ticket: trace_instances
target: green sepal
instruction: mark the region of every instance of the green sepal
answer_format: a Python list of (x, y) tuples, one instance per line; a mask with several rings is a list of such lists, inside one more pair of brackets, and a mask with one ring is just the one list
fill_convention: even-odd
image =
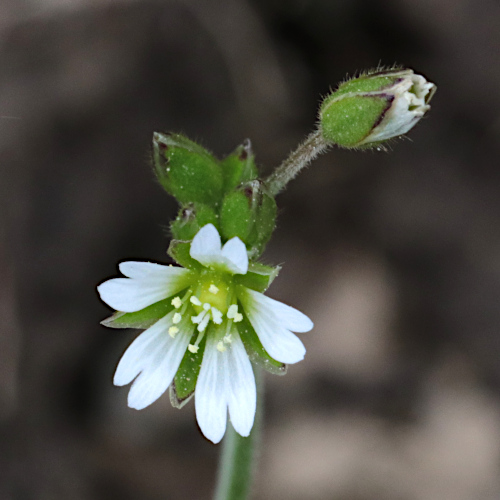
[(243, 144), (237, 147), (235, 151), (225, 158), (221, 163), (224, 181), (224, 191), (228, 192), (234, 189), (242, 183), (256, 179), (258, 176), (258, 171), (255, 162), (254, 156), (251, 145), (250, 140), (247, 139)]
[(259, 209), (256, 218), (255, 227), (257, 230), (257, 235), (256, 242), (254, 245), (257, 251), (255, 255), (260, 255), (271, 237), (276, 226), (277, 206), (274, 198), (265, 192), (263, 192)]
[(207, 224), (211, 223), (218, 229), (218, 218), (214, 209), (207, 205), (199, 203), (192, 203), (182, 207), (179, 212), (176, 218), (171, 224), (171, 232), (174, 239), (187, 241), (192, 240), (200, 229)]
[(220, 214), (220, 224), (222, 237), (227, 240), (237, 236), (245, 243), (255, 221), (254, 213), (252, 210), (252, 200), (248, 198), (244, 190), (238, 190), (228, 193), (225, 197), (222, 203)]
[[(170, 399), (172, 406), (180, 409), (188, 402), (195, 391), (196, 384), (200, 370), (206, 343), (206, 334), (198, 346), (199, 348), (198, 353), (192, 353), (187, 349), (185, 353), (170, 389)], [(198, 334), (196, 330), (190, 342), (194, 343)]]
[(136, 329), (147, 329), (174, 309), (171, 303), (171, 298), (167, 298), (136, 312), (128, 313), (118, 311), (111, 316), (101, 321), (101, 324), (107, 327), (119, 329), (135, 328)]
[(205, 267), (190, 256), (190, 252), (191, 242), (189, 241), (171, 240), (169, 247), (167, 251), (168, 255), (177, 262), (180, 266), (196, 271), (201, 271)]
[(380, 91), (392, 85), (397, 80), (397, 76), (385, 76), (365, 75), (360, 77), (349, 80), (339, 85), (338, 89), (334, 92), (325, 100), (325, 104), (336, 99), (342, 95), (349, 93), (363, 93), (367, 92)]
[(163, 187), (181, 203), (197, 202), (212, 205), (218, 204), (222, 195), (223, 183), (222, 170), (216, 159), (206, 150), (194, 142), (179, 134), (169, 134), (155, 133), (153, 139), (153, 158), (156, 174)]
[(386, 112), (390, 107), (393, 99), (391, 96), (377, 95), (373, 96), (360, 94), (362, 95), (346, 96), (337, 100), (335, 99), (325, 101), (321, 108), (320, 115), (322, 135), (328, 141), (344, 147), (357, 147), (370, 133), (374, 128), (382, 119)]
[[(236, 324), (240, 336), (250, 360), (270, 373), (277, 375), (285, 375), (287, 371), (287, 365), (276, 360), (269, 355), (258, 338), (258, 336), (250, 322), (244, 314), (243, 316), (243, 320)], [(242, 308), (240, 303), (240, 310)]]
[(255, 262), (250, 262), (247, 274), (243, 275), (235, 275), (233, 279), (237, 284), (245, 286), (247, 288), (263, 293), (268, 289), (271, 284), (278, 275), (281, 269), (280, 266), (273, 267)]

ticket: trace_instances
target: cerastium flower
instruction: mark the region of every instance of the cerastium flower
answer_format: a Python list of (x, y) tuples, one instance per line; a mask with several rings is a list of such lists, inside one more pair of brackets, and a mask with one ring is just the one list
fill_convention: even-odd
[[(197, 419), (203, 434), (215, 444), (221, 440), (225, 432), (227, 410), (235, 430), (243, 436), (248, 436), (253, 424), (256, 408), (256, 386), (249, 355), (280, 370), (284, 363), (295, 363), (303, 359), (305, 352), (303, 344), (292, 332), (308, 332), (313, 326), (311, 320), (299, 311), (262, 294), (273, 279), (276, 271), (249, 262), (245, 245), (238, 237), (231, 238), (223, 247), (217, 229), (211, 224), (207, 224), (195, 235), (190, 248), (190, 257), (199, 264), (189, 269), (146, 262), (122, 262), (119, 267), (125, 278), (114, 278), (103, 283), (98, 288), (102, 301), (121, 312), (104, 321), (105, 326), (146, 326), (135, 322), (145, 318), (154, 323), (138, 336), (128, 348), (118, 364), (114, 378), (115, 385), (122, 386), (133, 382), (128, 397), (129, 407), (142, 409), (154, 402), (171, 386), (171, 399), (174, 405), (180, 406), (194, 394)], [(130, 313), (139, 313), (135, 319)]]

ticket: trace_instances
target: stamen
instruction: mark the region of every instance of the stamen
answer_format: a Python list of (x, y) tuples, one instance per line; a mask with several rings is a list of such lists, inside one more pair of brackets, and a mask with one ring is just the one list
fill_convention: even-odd
[(169, 335), (173, 338), (175, 338), (175, 335), (179, 332), (179, 328), (175, 326), (170, 326), (168, 330)]
[(206, 311), (209, 311), (211, 307), (212, 306), (208, 303), (204, 303), (203, 305), (203, 309)]
[(222, 352), (226, 351), (226, 347), (225, 347), (223, 342), (221, 341), (219, 341), (217, 345), (217, 350), (220, 352)]
[(191, 317), (191, 321), (196, 324), (200, 324), (207, 314), (207, 312), (205, 311), (201, 311), (197, 316), (193, 316)]
[(233, 319), (238, 312), (238, 307), (236, 304), (232, 304), (228, 309), (227, 313), (227, 317), (230, 319)]
[(176, 297), (172, 299), (171, 304), (177, 309), (181, 307), (182, 305), (182, 301), (179, 296), (176, 296)]
[(178, 324), (181, 320), (182, 318), (181, 314), (176, 312), (177, 313), (174, 313), (172, 321), (174, 324)]
[(189, 344), (188, 346), (188, 350), (192, 353), (194, 354), (198, 352), (199, 348), (199, 347), (195, 345)]
[(232, 334), (227, 334), (229, 335), (224, 336), (223, 341), (224, 343), (229, 344), (232, 342)]
[(205, 313), (205, 315), (200, 323), (197, 328), (197, 329), (199, 332), (203, 332), (206, 328), (210, 319), (210, 317), (209, 313)]
[(221, 311), (214, 307), (212, 307), (211, 310), (212, 315), (212, 319), (215, 324), (221, 324), (222, 322), (222, 318), (223, 316)]
[(211, 284), (209, 288), (209, 292), (215, 295), (216, 294), (218, 293), (219, 289), (218, 287), (213, 284)]
[(241, 322), (243, 319), (243, 315), (240, 313), (236, 313), (233, 320), (236, 323)]
[(200, 306), (202, 305), (201, 301), (195, 296), (191, 296), (190, 299), (190, 301), (193, 305)]

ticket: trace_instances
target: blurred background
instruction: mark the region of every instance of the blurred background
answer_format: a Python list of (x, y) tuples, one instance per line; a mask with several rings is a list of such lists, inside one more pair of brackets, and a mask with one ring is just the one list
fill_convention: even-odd
[(153, 131), (182, 131), (223, 157), (249, 136), (263, 171), (270, 172), (314, 127), (319, 99), (347, 75), (360, 70), (396, 62), (420, 71), (439, 86), (428, 116), (388, 153), (333, 150), (319, 159), (279, 196), (280, 224), (264, 256), (266, 262), (285, 265), (269, 294), (302, 310), (315, 321), (315, 330), (301, 336), (308, 350), (305, 361), (290, 367), (287, 377), (266, 376), (266, 416), (253, 499), (298, 500), (489, 500), (500, 498), (500, 111), (500, 4), (494, 0), (287, 0), (164, 0), (1, 0), (0, 11), (0, 500), (211, 499), (219, 449), (203, 438), (196, 425), (192, 403), (180, 411), (171, 407), (167, 395), (141, 413), (126, 407), (127, 388), (113, 388), (111, 380), (118, 359), (137, 332), (105, 329), (98, 322), (111, 313), (94, 292), (98, 282), (117, 274), (117, 261), (134, 258), (167, 262), (168, 222), (176, 213), (175, 203), (156, 183), (148, 160)]

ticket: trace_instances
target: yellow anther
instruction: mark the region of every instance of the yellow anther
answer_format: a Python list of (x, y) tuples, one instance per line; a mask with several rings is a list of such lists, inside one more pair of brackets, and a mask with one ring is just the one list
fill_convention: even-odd
[(179, 328), (175, 326), (170, 326), (168, 330), (169, 335), (173, 338), (175, 338), (175, 335), (179, 332)]
[(226, 347), (225, 347), (223, 342), (221, 341), (219, 341), (217, 345), (217, 350), (220, 352), (222, 352), (226, 351)]
[(193, 305), (200, 306), (202, 305), (201, 301), (195, 296), (191, 296), (190, 299), (190, 301)]
[(229, 307), (227, 312), (227, 316), (229, 319), (233, 319), (238, 312), (238, 306), (235, 304), (234, 304)]
[(243, 315), (240, 313), (236, 313), (233, 320), (236, 323), (241, 322), (243, 319)]
[(213, 284), (211, 284), (209, 288), (209, 292), (215, 295), (216, 294), (219, 292), (219, 288)]
[(178, 324), (181, 320), (182, 318), (181, 314), (176, 312), (173, 316), (172, 321), (174, 324)]
[(171, 304), (177, 309), (181, 307), (182, 305), (182, 299), (181, 301), (180, 297), (176, 296), (173, 300), (172, 298)]
[(189, 344), (188, 346), (188, 350), (192, 353), (194, 354), (198, 352), (199, 348), (199, 347), (195, 345)]
[(221, 324), (222, 322), (222, 318), (223, 316), (221, 311), (214, 307), (211, 308), (213, 322), (216, 324)]

